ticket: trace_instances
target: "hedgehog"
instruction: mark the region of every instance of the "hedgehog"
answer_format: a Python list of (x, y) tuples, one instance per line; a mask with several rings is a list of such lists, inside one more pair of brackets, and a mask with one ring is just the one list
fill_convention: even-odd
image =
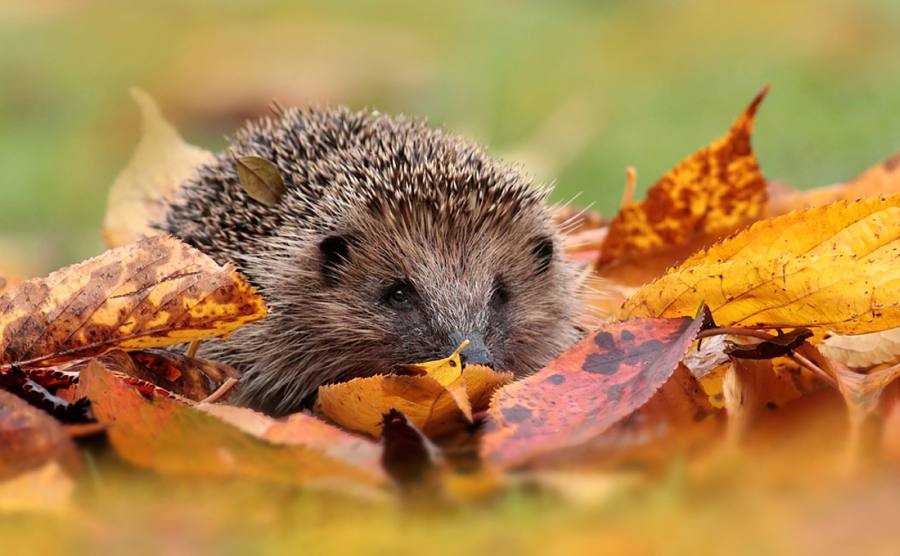
[[(233, 365), (243, 376), (231, 400), (273, 415), (283, 415), (308, 407), (320, 385), (391, 372), (403, 365), (446, 357), (466, 339), (465, 361), (523, 375), (539, 369), (579, 337), (578, 268), (563, 257), (561, 232), (547, 203), (549, 187), (538, 185), (519, 169), (489, 156), (482, 147), (417, 119), (338, 107), (274, 108), (272, 115), (248, 122), (230, 138), (228, 148), (186, 182), (157, 227), (208, 254), (219, 263), (232, 263), (265, 298), (270, 314), (219, 342), (204, 344), (201, 355)], [(265, 160), (279, 173), (283, 191), (267, 203), (240, 176), (241, 156)]]

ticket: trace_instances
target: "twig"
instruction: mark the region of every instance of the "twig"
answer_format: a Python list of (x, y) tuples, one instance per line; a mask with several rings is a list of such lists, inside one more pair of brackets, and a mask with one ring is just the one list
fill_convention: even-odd
[(628, 166), (626, 169), (626, 181), (620, 202), (620, 208), (624, 208), (633, 204), (633, 198), (636, 185), (636, 170), (634, 166)]
[(771, 340), (778, 337), (760, 330), (751, 328), (733, 327), (717, 327), (701, 331), (696, 337), (698, 339), (721, 335), (727, 335), (753, 337), (763, 340)]
[(186, 356), (190, 358), (195, 358), (195, 357), (202, 342), (202, 340), (195, 340), (190, 343), (188, 348), (186, 352)]
[(788, 356), (797, 363), (806, 368), (835, 388), (838, 389), (838, 384), (835, 378), (816, 364), (796, 351), (792, 351)]
[(105, 424), (97, 422), (93, 423), (67, 424), (63, 425), (63, 429), (70, 438), (81, 438), (93, 436), (105, 432), (107, 428)]
[(229, 393), (238, 382), (238, 379), (229, 377), (212, 393), (198, 403), (215, 403)]

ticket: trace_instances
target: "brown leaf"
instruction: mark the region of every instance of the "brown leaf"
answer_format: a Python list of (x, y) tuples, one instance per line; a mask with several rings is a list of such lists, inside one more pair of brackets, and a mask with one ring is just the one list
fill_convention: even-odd
[(157, 349), (132, 351), (129, 355), (134, 363), (132, 376), (143, 379), (194, 401), (204, 400), (214, 392), (229, 378), (239, 378), (237, 371), (228, 365), (191, 357), (166, 350)]
[[(431, 438), (464, 429), (469, 422), (448, 390), (435, 379), (427, 375), (410, 376), (379, 375), (371, 377), (354, 379), (348, 382), (319, 387), (316, 410), (344, 428), (381, 438), (383, 415), (394, 409), (401, 411), (412, 423)], [(513, 378), (510, 373), (498, 373), (487, 367), (471, 365), (465, 367), (462, 375), (473, 413), (487, 408), (492, 392)]]
[(263, 158), (255, 156), (242, 156), (235, 158), (235, 165), (242, 189), (253, 199), (268, 206), (274, 206), (278, 204), (286, 189), (283, 178), (277, 166), (273, 163)]
[[(107, 425), (110, 442), (121, 456), (134, 464), (163, 473), (205, 476), (242, 477), (271, 482), (304, 485), (334, 486), (343, 483), (364, 487), (380, 486), (386, 480), (380, 467), (363, 458), (348, 457), (330, 447), (334, 438), (348, 436), (316, 419), (305, 424), (318, 430), (308, 436), (296, 435), (297, 442), (274, 443), (264, 437), (275, 420), (246, 409), (223, 406), (192, 407), (159, 389), (137, 390), (122, 376), (107, 369), (96, 359), (82, 374), (79, 386), (82, 393), (91, 399), (94, 411), (99, 421)], [(377, 451), (377, 446), (369, 442), (370, 450)], [(328, 429), (328, 434), (322, 434), (322, 429)]]
[(383, 442), (382, 465), (392, 479), (402, 487), (420, 487), (430, 483), (435, 484), (440, 456), (436, 447), (425, 437), (423, 433), (410, 422), (403, 413), (392, 408), (383, 418), (382, 434)]
[(805, 340), (813, 336), (812, 330), (800, 328), (785, 333), (781, 333), (770, 339), (750, 344), (743, 344), (731, 343), (726, 345), (725, 352), (733, 358), (746, 359), (771, 359), (787, 355), (802, 344)]
[(158, 236), (106, 252), (97, 257), (55, 272), (44, 278), (30, 280), (0, 296), (0, 371), (12, 365), (31, 366), (51, 366), (60, 362), (100, 354), (113, 349), (127, 350), (165, 346), (208, 337), (226, 335), (243, 324), (262, 318), (266, 313), (263, 301), (233, 268), (220, 266), (204, 254), (171, 237)]
[(604, 276), (631, 285), (637, 285), (657, 276), (678, 260), (753, 221), (763, 214), (766, 200), (766, 182), (759, 169), (750, 141), (756, 110), (768, 91), (766, 86), (754, 99), (725, 136), (704, 147), (679, 163), (649, 189), (645, 201), (623, 207), (612, 222), (602, 247), (598, 267)]
[(162, 220), (167, 206), (176, 195), (183, 183), (193, 177), (200, 166), (213, 161), (215, 157), (212, 153), (184, 142), (175, 128), (165, 120), (153, 99), (142, 90), (133, 87), (131, 94), (141, 111), (142, 127), (142, 137), (128, 165), (117, 177), (110, 191), (103, 226), (103, 234), (108, 247), (118, 247), (145, 237), (160, 234), (150, 226)]
[(693, 319), (637, 319), (606, 325), (581, 341), (536, 374), (503, 387), (493, 398), (489, 411), (489, 419), (482, 446), (482, 457), (501, 467), (516, 467), (543, 455), (588, 444), (646, 403), (672, 375), (703, 323), (703, 316)]
[(79, 464), (78, 456), (71, 441), (59, 423), (47, 414), (6, 391), (0, 390), (0, 480), (11, 477), (54, 461), (73, 469), (77, 468)]

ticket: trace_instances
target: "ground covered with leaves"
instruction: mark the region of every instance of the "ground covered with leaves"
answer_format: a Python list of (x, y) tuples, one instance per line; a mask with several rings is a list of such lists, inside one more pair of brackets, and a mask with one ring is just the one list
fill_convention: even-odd
[[(39, 279), (4, 278), (0, 286), (0, 511), (15, 517), (0, 524), (0, 538), (20, 549), (221, 551), (282, 548), (414, 553), (468, 550), (514, 552), (581, 550), (715, 552), (891, 550), (900, 497), (900, 300), (900, 162), (894, 156), (850, 181), (804, 192), (766, 180), (750, 144), (754, 120), (768, 92), (763, 88), (722, 137), (684, 158), (654, 184), (643, 201), (633, 201), (634, 171), (629, 171), (619, 212), (611, 220), (566, 205), (556, 212), (567, 233), (566, 256), (584, 265), (586, 336), (535, 375), (514, 380), (511, 372), (464, 364), (465, 342), (447, 359), (413, 363), (394, 372), (321, 387), (315, 408), (278, 419), (228, 403), (239, 374), (224, 364), (196, 358), (196, 348), (266, 316), (265, 303), (238, 273), (173, 238), (152, 234), (146, 223), (209, 154), (184, 142), (147, 95), (134, 94), (144, 114), (145, 134), (132, 162), (114, 184), (103, 232), (112, 249)], [(253, 168), (267, 167), (262, 159), (247, 171), (260, 190), (275, 191)]]

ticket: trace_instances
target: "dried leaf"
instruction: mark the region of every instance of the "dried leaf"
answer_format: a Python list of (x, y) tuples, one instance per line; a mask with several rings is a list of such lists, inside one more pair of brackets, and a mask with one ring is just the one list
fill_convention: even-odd
[(55, 272), (44, 278), (30, 280), (0, 296), (0, 371), (12, 365), (31, 366), (50, 366), (63, 361), (100, 354), (116, 348), (126, 350), (157, 347), (228, 334), (239, 326), (263, 317), (266, 313), (263, 301), (233, 268), (220, 266), (204, 254), (171, 237), (158, 236), (106, 252), (97, 257)]
[[(413, 424), (431, 438), (464, 429), (469, 422), (456, 402), (445, 387), (429, 375), (408, 376), (379, 375), (371, 377), (354, 379), (347, 382), (319, 387), (316, 410), (344, 428), (381, 438), (383, 415), (394, 409), (401, 411)], [(473, 413), (485, 409), (493, 392), (502, 385), (513, 379), (511, 373), (498, 373), (487, 367), (468, 364), (462, 375)]]
[(733, 358), (744, 359), (771, 359), (787, 355), (802, 344), (805, 340), (813, 336), (812, 330), (800, 328), (785, 333), (781, 333), (770, 339), (748, 344), (729, 343), (726, 347), (726, 353)]
[(0, 276), (0, 294), (7, 290), (20, 284), (22, 280), (18, 278), (13, 278)]
[(128, 165), (117, 177), (110, 191), (103, 226), (104, 239), (109, 247), (117, 247), (161, 232), (152, 228), (151, 224), (161, 221), (168, 205), (177, 194), (182, 184), (192, 178), (201, 165), (213, 162), (215, 158), (212, 153), (185, 142), (174, 127), (163, 118), (157, 105), (151, 97), (140, 89), (132, 88), (131, 93), (141, 112), (142, 124), (142, 137)]
[(383, 416), (383, 446), (382, 463), (389, 476), (399, 485), (406, 488), (415, 488), (430, 484), (437, 486), (436, 482), (440, 455), (436, 447), (400, 411), (393, 409)]
[(657, 280), (643, 287), (622, 306), (620, 317), (671, 317), (690, 314), (701, 301), (708, 304), (720, 325), (777, 325), (783, 327), (824, 327), (840, 333), (864, 333), (900, 326), (900, 195), (885, 199), (869, 199), (858, 202), (841, 202), (760, 222), (740, 234), (692, 257)]
[(469, 341), (465, 340), (451, 355), (443, 359), (407, 366), (406, 370), (429, 376), (445, 388), (469, 422), (473, 421), (472, 410), (466, 386), (466, 382), (462, 377), (463, 367), (460, 353), (468, 346)]
[(852, 368), (868, 368), (876, 365), (900, 363), (900, 328), (894, 328), (887, 330), (867, 334), (853, 335), (831, 334), (818, 345), (819, 350), (827, 357)]
[(263, 158), (256, 156), (242, 156), (235, 158), (235, 165), (242, 189), (253, 199), (268, 206), (274, 206), (278, 204), (286, 189), (283, 178), (277, 166), (273, 163)]
[(49, 462), (57, 461), (69, 468), (77, 468), (79, 461), (73, 444), (59, 423), (47, 414), (6, 391), (0, 390), (0, 479), (9, 478), (28, 470), (42, 466)]
[(850, 181), (829, 186), (816, 188), (801, 192), (787, 188), (783, 186), (771, 195), (767, 213), (771, 216), (782, 214), (795, 210), (823, 206), (839, 200), (852, 200), (900, 193), (900, 153), (897, 153)]
[(582, 446), (597, 438), (612, 426), (644, 405), (672, 375), (703, 323), (703, 316), (693, 319), (637, 319), (607, 325), (591, 334), (536, 374), (503, 387), (493, 398), (489, 411), (489, 419), (482, 446), (482, 457), (503, 468), (516, 467), (545, 454)]
[(225, 364), (194, 358), (167, 350), (157, 349), (134, 351), (128, 354), (134, 363), (132, 376), (143, 379), (194, 401), (204, 400), (214, 392), (229, 378), (239, 378), (237, 371)]
[[(121, 456), (132, 463), (163, 473), (210, 476), (251, 478), (271, 482), (305, 485), (332, 485), (344, 482), (364, 486), (378, 486), (385, 481), (380, 467), (373, 467), (362, 459), (340, 457), (329, 451), (329, 442), (333, 437), (314, 435), (307, 437), (310, 443), (295, 443), (276, 444), (261, 437), (268, 431), (260, 423), (265, 422), (274, 425), (274, 420), (242, 408), (223, 410), (220, 405), (196, 409), (157, 389), (141, 392), (129, 384), (123, 377), (106, 368), (96, 359), (82, 374), (79, 386), (82, 393), (91, 399), (95, 414), (100, 422), (107, 425), (110, 442)], [(246, 422), (248, 412), (252, 417), (250, 425), (237, 427), (232, 424), (236, 421)], [(316, 426), (334, 428), (318, 421)], [(244, 414), (240, 419), (234, 418), (234, 413)], [(232, 413), (223, 420), (222, 416), (226, 411)], [(314, 439), (327, 440), (319, 444)], [(335, 430), (333, 434), (345, 434)]]
[[(655, 276), (678, 259), (758, 218), (763, 212), (766, 200), (766, 182), (759, 169), (750, 141), (756, 110), (768, 91), (765, 87), (754, 99), (725, 136), (698, 151), (675, 166), (649, 190), (646, 199), (639, 203), (623, 207), (612, 222), (602, 248), (598, 265), (605, 276), (633, 285)], [(609, 266), (631, 263), (627, 268), (614, 269)]]

